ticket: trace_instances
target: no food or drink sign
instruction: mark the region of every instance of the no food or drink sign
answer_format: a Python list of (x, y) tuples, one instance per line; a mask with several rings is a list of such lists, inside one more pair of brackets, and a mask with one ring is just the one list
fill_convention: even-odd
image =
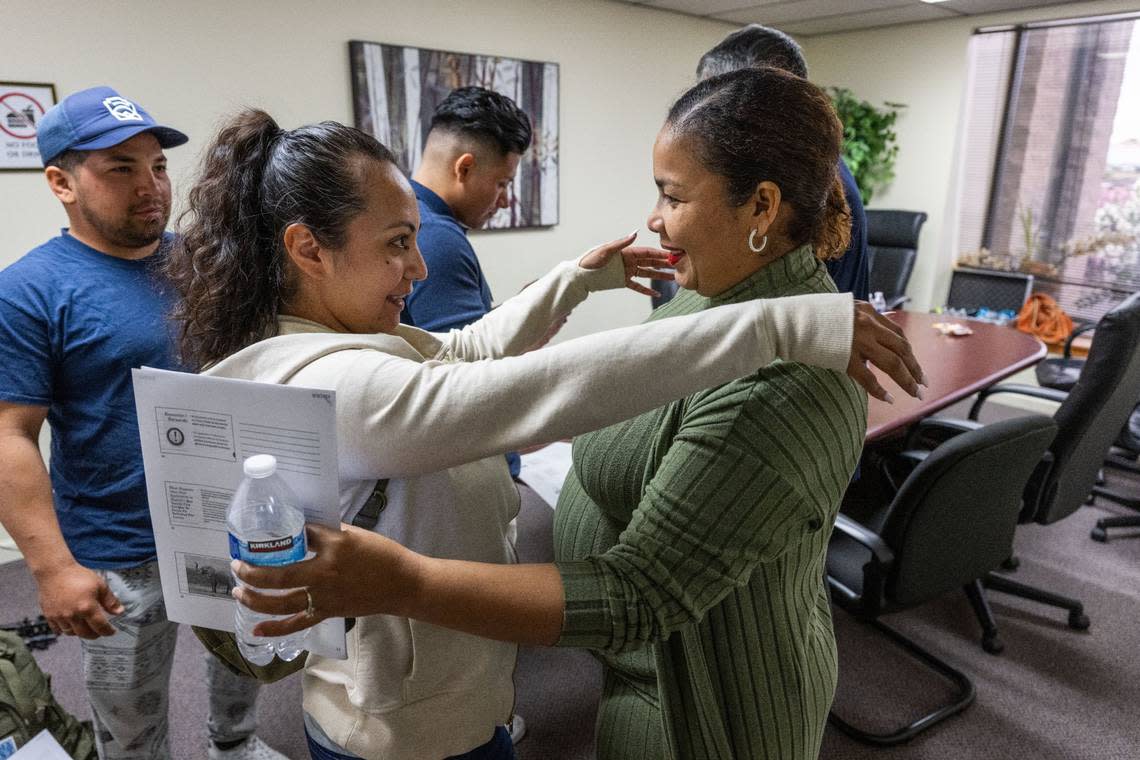
[(43, 116), (55, 103), (54, 85), (48, 84), (13, 82), (0, 82), (0, 170), (40, 170), (42, 166), (36, 142), (37, 128)]

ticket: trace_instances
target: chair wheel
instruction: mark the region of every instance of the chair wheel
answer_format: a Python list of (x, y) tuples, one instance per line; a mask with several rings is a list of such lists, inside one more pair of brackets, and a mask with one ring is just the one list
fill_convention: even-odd
[(1069, 627), (1075, 630), (1087, 630), (1090, 626), (1091, 622), (1088, 616), (1079, 612), (1070, 612), (1068, 620)]
[(984, 636), (982, 642), (982, 647), (985, 652), (994, 655), (1000, 654), (1004, 649), (1004, 643), (996, 634), (992, 636)]
[(1102, 527), (1098, 526), (1092, 529), (1090, 533), (1090, 538), (1095, 541), (1102, 543), (1107, 543), (1108, 538), (1106, 529)]

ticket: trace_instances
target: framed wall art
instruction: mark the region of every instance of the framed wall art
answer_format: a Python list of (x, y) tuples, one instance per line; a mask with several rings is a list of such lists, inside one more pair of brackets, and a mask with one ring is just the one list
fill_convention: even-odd
[(349, 45), (355, 127), (373, 135), (394, 152), (404, 171), (412, 173), (418, 166), (434, 109), (455, 88), (473, 85), (488, 88), (512, 98), (531, 119), (534, 136), (531, 147), (523, 157), (510, 191), (510, 206), (499, 210), (486, 225), (490, 230), (550, 226), (559, 222), (559, 64), (352, 40)]

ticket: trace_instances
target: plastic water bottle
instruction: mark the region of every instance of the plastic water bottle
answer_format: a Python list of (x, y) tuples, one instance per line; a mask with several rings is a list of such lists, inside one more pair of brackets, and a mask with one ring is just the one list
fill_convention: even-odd
[(870, 296), (869, 302), (875, 310), (877, 312), (881, 313), (887, 311), (886, 304), (883, 292), (879, 291), (875, 291)]
[[(277, 462), (273, 455), (256, 455), (246, 459), (243, 464), (245, 476), (234, 495), (227, 514), (230, 556), (253, 565), (274, 566), (287, 565), (304, 559), (306, 552), (305, 519), (297, 498), (281, 477), (276, 474)], [(278, 617), (255, 612), (239, 603), (235, 607), (234, 629), (239, 649), (248, 662), (258, 665), (267, 665), (276, 654), (281, 660), (292, 661), (304, 650), (307, 631), (280, 637), (264, 637), (253, 635), (252, 630), (257, 623)], [(268, 593), (287, 594), (285, 590)]]

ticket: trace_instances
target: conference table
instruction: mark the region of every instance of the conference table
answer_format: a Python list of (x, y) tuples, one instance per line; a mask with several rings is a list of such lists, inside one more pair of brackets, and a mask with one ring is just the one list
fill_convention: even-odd
[[(875, 369), (882, 384), (893, 396), (895, 403), (891, 404), (870, 398), (866, 442), (881, 440), (903, 431), (915, 423), (985, 388), (1037, 363), (1046, 355), (1046, 346), (1041, 341), (1010, 326), (1004, 326), (941, 315), (899, 311), (889, 316), (902, 328), (924, 370), (929, 385), (922, 400), (910, 396)], [(973, 334), (964, 336), (943, 335), (932, 326), (941, 322), (958, 322), (973, 330)]]

